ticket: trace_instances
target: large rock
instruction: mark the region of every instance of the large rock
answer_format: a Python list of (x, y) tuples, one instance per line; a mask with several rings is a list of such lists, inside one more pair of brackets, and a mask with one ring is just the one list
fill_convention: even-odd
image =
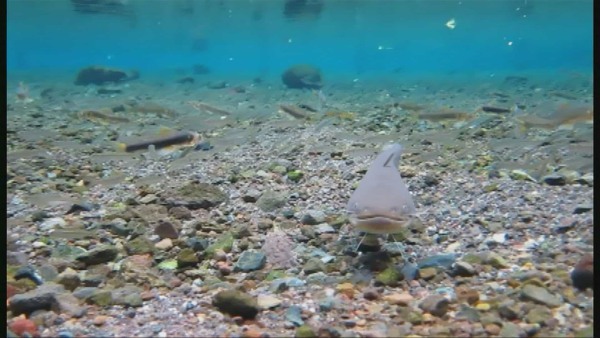
[(109, 245), (102, 245), (81, 254), (76, 258), (78, 261), (83, 262), (86, 266), (93, 265), (110, 262), (115, 259), (118, 255), (118, 251), (115, 246)]
[(221, 311), (229, 314), (232, 316), (240, 316), (246, 319), (251, 319), (255, 318), (259, 311), (257, 300), (245, 293), (234, 290), (225, 290), (227, 291), (222, 291), (215, 295), (213, 301), (213, 305)]
[(134, 72), (131, 75), (126, 72), (118, 69), (113, 69), (101, 66), (90, 66), (80, 70), (75, 81), (75, 85), (91, 85), (89, 84), (102, 85), (108, 83), (115, 83), (134, 79), (138, 77), (138, 74)]
[(287, 69), (282, 75), (282, 80), (285, 85), (289, 88), (302, 89), (318, 89), (322, 87), (322, 80), (321, 73), (319, 69), (313, 66), (304, 64), (298, 64), (300, 65), (295, 65)]
[(9, 299), (9, 308), (15, 316), (23, 314), (29, 315), (34, 312), (40, 310), (52, 310), (59, 313), (63, 313), (75, 317), (80, 317), (84, 315), (86, 311), (85, 307), (80, 306), (78, 300), (69, 293), (67, 293), (62, 285), (51, 283), (46, 283), (33, 290), (22, 294), (18, 294)]
[(172, 189), (171, 189), (164, 193), (161, 202), (169, 207), (184, 206), (191, 210), (200, 209), (198, 208), (208, 209), (218, 205), (228, 200), (228, 195), (216, 186), (208, 183), (191, 182), (181, 187)]

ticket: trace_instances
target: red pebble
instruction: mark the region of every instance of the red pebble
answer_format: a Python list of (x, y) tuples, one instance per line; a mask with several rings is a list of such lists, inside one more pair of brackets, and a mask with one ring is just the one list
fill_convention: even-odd
[(9, 284), (7, 284), (7, 289), (6, 287), (7, 295), (7, 299), (10, 298), (16, 294), (17, 294), (18, 290), (13, 286)]
[(35, 324), (35, 323), (28, 319), (25, 319), (19, 318), (15, 320), (9, 325), (11, 331), (17, 335), (17, 336), (21, 337), (26, 333), (27, 333), (32, 336), (37, 336), (37, 328)]

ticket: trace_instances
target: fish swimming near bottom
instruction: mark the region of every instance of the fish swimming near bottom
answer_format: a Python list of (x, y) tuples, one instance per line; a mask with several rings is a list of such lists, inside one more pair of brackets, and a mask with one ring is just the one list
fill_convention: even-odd
[(347, 204), (347, 210), (350, 215), (350, 223), (359, 231), (372, 234), (391, 234), (398, 233), (408, 226), (415, 217), (416, 209), (411, 195), (402, 179), (398, 170), (398, 166), (403, 147), (399, 144), (393, 144), (378, 155), (352, 195)]
[(168, 148), (194, 147), (198, 144), (200, 137), (198, 133), (187, 131), (182, 131), (180, 132), (175, 132), (165, 136), (154, 139), (143, 141), (126, 144), (127, 143), (120, 143), (116, 146), (120, 151), (131, 152), (153, 148), (156, 150)]

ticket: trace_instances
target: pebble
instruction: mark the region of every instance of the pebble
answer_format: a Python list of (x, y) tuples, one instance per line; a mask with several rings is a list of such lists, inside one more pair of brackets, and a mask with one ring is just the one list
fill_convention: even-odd
[(111, 245), (100, 245), (91, 250), (81, 254), (76, 257), (77, 260), (84, 263), (86, 266), (95, 265), (112, 261), (118, 256), (118, 251), (116, 247)]
[(546, 288), (530, 284), (526, 284), (522, 289), (521, 292), (521, 297), (526, 300), (531, 300), (538, 303), (551, 307), (557, 307), (562, 305), (562, 301), (557, 297), (549, 292)]
[(438, 317), (442, 317), (447, 313), (449, 305), (449, 301), (444, 296), (438, 295), (431, 295), (426, 298), (419, 304), (419, 308), (426, 312)]
[(9, 323), (9, 327), (12, 332), (19, 337), (23, 337), (27, 334), (33, 336), (37, 336), (37, 327), (34, 322), (28, 319), (18, 318)]
[(318, 272), (322, 272), (326, 269), (325, 265), (320, 259), (316, 258), (311, 258), (304, 264), (303, 269), (304, 273), (307, 275), (313, 274)]
[(471, 305), (475, 304), (479, 299), (479, 293), (477, 290), (470, 288), (466, 286), (458, 286), (455, 290), (456, 297), (458, 302), (466, 302)]
[(336, 289), (338, 293), (343, 294), (349, 298), (352, 299), (354, 296), (356, 290), (355, 289), (353, 284), (351, 283), (344, 283), (337, 285)]
[(36, 270), (33, 266), (28, 265), (26, 266), (20, 267), (15, 273), (13, 276), (14, 279), (17, 280), (26, 278), (32, 281), (37, 285), (41, 285), (45, 282), (41, 276)]
[(326, 223), (319, 223), (321, 224), (317, 224), (314, 229), (317, 234), (331, 233), (335, 233), (336, 231), (330, 224)]
[(179, 236), (177, 228), (171, 223), (172, 222), (160, 220), (158, 225), (155, 228), (155, 234), (159, 236), (162, 239), (168, 238), (171, 239), (177, 239)]
[(154, 194), (148, 194), (139, 199), (139, 202), (142, 204), (149, 204), (156, 201), (159, 198)]
[(220, 292), (213, 297), (213, 305), (221, 311), (229, 314), (233, 316), (240, 316), (246, 319), (253, 319), (258, 313), (260, 309), (256, 300), (249, 295), (240, 291), (232, 290), (226, 290)]
[(160, 249), (158, 250), (166, 251), (172, 248), (173, 247), (173, 243), (171, 239), (169, 238), (165, 238), (155, 244), (155, 248)]
[(363, 291), (363, 296), (366, 300), (373, 301), (378, 299), (380, 295), (376, 288), (368, 288)]
[(382, 298), (390, 304), (394, 305), (407, 306), (414, 300), (414, 297), (408, 293), (396, 293), (392, 294), (386, 295)]
[(257, 302), (258, 306), (262, 309), (269, 309), (277, 307), (282, 303), (281, 299), (273, 295), (267, 294), (262, 294), (257, 296)]
[(592, 210), (593, 208), (593, 204), (581, 204), (576, 206), (573, 212), (573, 214), (581, 214)]
[(545, 183), (552, 186), (562, 186), (566, 184), (567, 182), (566, 178), (562, 175), (554, 173), (549, 175), (543, 176), (541, 180)]
[(108, 316), (103, 315), (99, 315), (93, 318), (93, 324), (97, 326), (101, 326), (105, 324), (108, 319)]
[(453, 270), (456, 275), (464, 277), (470, 277), (475, 275), (476, 271), (474, 267), (470, 264), (466, 262), (463, 261), (459, 261), (454, 264), (454, 266)]
[(272, 212), (284, 206), (287, 202), (287, 197), (285, 194), (272, 191), (265, 191), (256, 202), (256, 206), (265, 212)]
[(295, 305), (292, 305), (286, 310), (285, 315), (286, 320), (292, 323), (296, 326), (300, 326), (304, 324), (304, 320), (302, 318), (302, 310), (299, 306)]
[(192, 219), (192, 215), (191, 211), (187, 208), (183, 206), (176, 206), (169, 209), (169, 215), (170, 215), (176, 219), (183, 220), (188, 220)]
[(571, 279), (573, 286), (581, 290), (584, 290), (588, 288), (593, 288), (594, 285), (593, 280), (593, 264), (594, 262), (592, 254), (585, 254), (579, 261), (576, 265), (574, 269), (571, 273)]
[(58, 227), (58, 228), (62, 228), (66, 227), (67, 223), (66, 222), (63, 218), (59, 217), (52, 217), (54, 218), (49, 218), (43, 221), (38, 227), (41, 231), (46, 231), (51, 230)]
[(326, 215), (323, 211), (315, 210), (309, 210), (300, 218), (300, 222), (303, 224), (310, 225), (316, 225), (324, 223), (326, 219)]
[(56, 296), (64, 291), (64, 287), (61, 285), (53, 283), (45, 283), (37, 288), (28, 292), (15, 295), (11, 299), (9, 306), (10, 311), (15, 315), (25, 314), (28, 315), (35, 311), (49, 309), (56, 304)]
[(423, 268), (419, 269), (419, 274), (420, 278), (426, 281), (433, 279), (437, 274), (437, 269), (432, 267), (425, 267), (427, 268)]
[(450, 269), (453, 264), (455, 263), (456, 259), (456, 254), (443, 254), (441, 255), (437, 255), (426, 258), (418, 262), (419, 269), (430, 267), (438, 267), (446, 269)]
[(249, 203), (253, 203), (257, 201), (260, 197), (262, 194), (259, 190), (255, 189), (249, 189), (241, 197), (243, 201)]
[(242, 252), (234, 266), (234, 271), (239, 271), (248, 272), (262, 269), (265, 265), (267, 259), (265, 254), (259, 251), (253, 251), (250, 250)]

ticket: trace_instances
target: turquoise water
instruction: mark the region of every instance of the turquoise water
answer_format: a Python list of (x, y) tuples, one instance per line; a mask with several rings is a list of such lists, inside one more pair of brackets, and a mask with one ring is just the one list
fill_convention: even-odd
[[(277, 77), (290, 65), (304, 63), (315, 65), (323, 71), (325, 83), (348, 77), (388, 76), (399, 79), (403, 76), (468, 74), (491, 75), (498, 73), (542, 72), (552, 75), (574, 72), (591, 72), (593, 65), (592, 0), (548, 1), (535, 0), (437, 1), (343, 1), (339, 0), (275, 1), (122, 0), (115, 13), (76, 13), (73, 2), (68, 0), (7, 0), (7, 69), (9, 77), (24, 73), (50, 71), (74, 75), (77, 70), (90, 65), (98, 65), (138, 70), (142, 77), (173, 70), (189, 73), (194, 65), (203, 64), (216, 76)], [(451, 19), (455, 22), (454, 29), (449, 28)]]

